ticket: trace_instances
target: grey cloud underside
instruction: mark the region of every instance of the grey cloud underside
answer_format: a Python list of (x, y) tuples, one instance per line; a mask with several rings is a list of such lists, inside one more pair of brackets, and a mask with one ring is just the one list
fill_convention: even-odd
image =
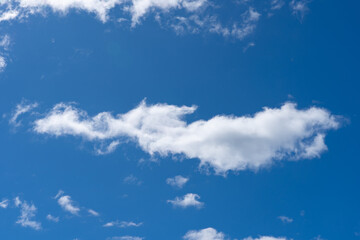
[(280, 108), (266, 108), (252, 116), (216, 116), (208, 120), (200, 120), (188, 123), (184, 119), (187, 115), (191, 114), (196, 110), (196, 106), (179, 106), (163, 104), (148, 105), (143, 101), (139, 106), (124, 114), (119, 114), (115, 116), (108, 112), (103, 112), (91, 117), (86, 112), (68, 104), (62, 103), (56, 105), (41, 118), (35, 120), (33, 129), (36, 133), (57, 136), (75, 136), (94, 143), (105, 143), (120, 142), (124, 140), (130, 140), (136, 142), (142, 150), (152, 155), (157, 154), (163, 157), (175, 154), (181, 154), (188, 158), (195, 158), (200, 159), (200, 167), (212, 167), (217, 174), (224, 174), (230, 170), (236, 171), (250, 169), (256, 170), (282, 160), (291, 160), (308, 159), (319, 157), (327, 148), (324, 141), (327, 130), (336, 129), (340, 126), (339, 118), (332, 115), (325, 109), (314, 107), (303, 110), (297, 109), (296, 104), (286, 103)]

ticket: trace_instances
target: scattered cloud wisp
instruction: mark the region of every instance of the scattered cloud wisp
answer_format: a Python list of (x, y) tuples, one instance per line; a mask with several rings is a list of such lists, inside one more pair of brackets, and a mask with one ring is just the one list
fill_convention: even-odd
[(194, 207), (199, 208), (203, 207), (204, 203), (199, 201), (200, 197), (198, 194), (190, 193), (189, 193), (181, 197), (177, 197), (173, 200), (166, 201), (176, 207), (186, 208), (189, 207)]
[(278, 219), (279, 219), (284, 223), (292, 223), (293, 221), (293, 219), (286, 216), (279, 216)]
[(4, 200), (0, 202), (0, 207), (6, 209), (7, 208), (9, 204), (9, 200), (7, 199)]
[(119, 220), (115, 221), (109, 222), (103, 225), (103, 227), (117, 227), (122, 228), (135, 227), (139, 227), (143, 225), (143, 223), (142, 222), (138, 223), (137, 223), (130, 221), (117, 221)]
[(166, 183), (171, 186), (179, 188), (183, 188), (183, 187), (189, 180), (189, 178), (184, 177), (180, 175), (176, 176), (172, 178), (168, 178), (166, 179)]

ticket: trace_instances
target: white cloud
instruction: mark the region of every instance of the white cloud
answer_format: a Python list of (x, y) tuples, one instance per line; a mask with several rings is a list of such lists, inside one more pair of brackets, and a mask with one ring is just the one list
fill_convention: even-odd
[[(133, 28), (149, 13), (153, 12), (155, 14), (157, 21), (163, 25), (171, 27), (178, 33), (184, 33), (187, 29), (190, 33), (209, 32), (216, 33), (224, 36), (236, 38), (241, 40), (250, 34), (254, 30), (260, 14), (251, 7), (241, 15), (241, 19), (239, 22), (239, 15), (233, 17), (234, 21), (229, 23), (224, 26), (216, 20), (218, 15), (213, 3), (208, 0), (64, 0), (60, 1), (56, 0), (11, 0), (0, 2), (4, 10), (0, 11), (0, 21), (21, 20), (35, 14), (40, 14), (44, 17), (49, 10), (65, 15), (71, 10), (95, 14), (103, 23), (110, 19), (110, 12), (117, 7), (123, 10), (119, 16), (112, 16), (111, 20), (118, 19), (129, 22)], [(165, 22), (161, 22), (160, 19), (165, 19)], [(120, 11), (112, 11), (118, 13)]]
[(295, 160), (319, 157), (327, 148), (324, 142), (326, 132), (331, 129), (337, 129), (340, 123), (338, 118), (330, 114), (327, 110), (315, 107), (303, 110), (296, 109), (296, 104), (286, 103), (280, 108), (266, 108), (252, 116), (216, 116), (208, 120), (200, 120), (188, 123), (184, 120), (185, 116), (193, 113), (197, 107), (177, 106), (164, 104), (148, 105), (143, 101), (139, 106), (125, 114), (120, 114), (114, 117), (110, 112), (103, 112), (91, 117), (84, 111), (78, 109), (71, 105), (60, 103), (48, 112), (45, 117), (38, 119), (34, 122), (34, 132), (41, 134), (47, 134), (55, 136), (63, 136), (68, 135), (81, 137), (89, 141), (98, 142), (112, 141), (127, 138), (137, 142), (142, 149), (152, 155), (158, 154), (164, 157), (173, 154), (181, 154), (188, 158), (199, 158), (201, 167), (212, 167), (217, 174), (225, 174), (230, 170), (237, 171), (249, 169), (255, 170), (271, 165), (280, 160)]
[(15, 197), (14, 202), (15, 206), (18, 207), (20, 206), (22, 202), (21, 201), (19, 197)]
[(0, 43), (0, 48), (1, 46), (4, 50), (8, 50), (9, 45), (10, 47), (11, 41), (10, 36), (6, 34), (6, 35), (1, 38)]
[(64, 191), (63, 190), (59, 190), (55, 197), (53, 198), (56, 199), (63, 195), (64, 193)]
[(59, 222), (59, 217), (55, 217), (50, 214), (49, 213), (46, 217), (47, 220), (54, 222)]
[(134, 236), (120, 236), (118, 237), (113, 237), (106, 239), (109, 240), (142, 240), (145, 238)]
[(282, 0), (272, 0), (271, 3), (271, 10), (276, 10), (280, 9), (284, 6), (285, 2)]
[(255, 43), (254, 42), (250, 42), (243, 48), (243, 52), (246, 52), (250, 47), (254, 47), (255, 45)]
[[(230, 240), (224, 233), (220, 232), (213, 228), (204, 228), (206, 229), (198, 230), (192, 230), (187, 232), (185, 236), (183, 236), (183, 240)], [(287, 238), (281, 237), (263, 236), (262, 236), (255, 238), (249, 237), (242, 239), (245, 240), (287, 240)]]
[(292, 10), (293, 15), (294, 15), (301, 21), (302, 21), (305, 15), (309, 10), (308, 5), (310, 1), (308, 0), (292, 0), (290, 3), (290, 7)]
[[(16, 106), (8, 123), (16, 127), (17, 127), (21, 125), (21, 121), (17, 121), (19, 117), (20, 116), (28, 112), (29, 112), (38, 106), (38, 103), (28, 103), (28, 101), (24, 100), (22, 100), (22, 102)], [(1, 69), (1, 65), (0, 63), (0, 67)]]
[(319, 234), (318, 236), (313, 238), (312, 240), (327, 240), (323, 238), (322, 238)]
[(35, 216), (37, 209), (34, 204), (29, 205), (26, 201), (21, 201), (18, 196), (15, 199), (15, 205), (18, 207), (20, 207), (20, 210), (21, 214), (16, 222), (18, 224), (19, 224), (24, 227), (28, 227), (32, 228), (36, 230), (40, 230), (41, 228), (41, 223), (36, 221), (32, 220)]
[(99, 216), (100, 214), (94, 210), (90, 209), (88, 209), (88, 213), (92, 215), (93, 216)]
[(293, 219), (286, 216), (279, 216), (278, 219), (279, 219), (284, 223), (292, 223), (293, 221)]
[(183, 239), (188, 240), (225, 240), (225, 234), (221, 232), (216, 232), (218, 231), (212, 228), (205, 228), (207, 229), (197, 230), (199, 231), (194, 230), (187, 232)]
[(66, 14), (69, 10), (73, 9), (80, 10), (96, 14), (100, 20), (104, 22), (107, 20), (109, 11), (119, 4), (125, 1), (120, 0), (60, 0), (62, 1), (56, 0), (17, 0), (19, 9), (26, 10), (34, 12), (47, 10), (45, 8), (51, 8), (55, 12), (60, 12)]
[(19, 15), (20, 14), (18, 10), (14, 10), (10, 9), (10, 10), (5, 11), (1, 13), (0, 18), (0, 22), (12, 20), (17, 18)]
[(58, 200), (59, 205), (66, 211), (67, 211), (75, 215), (77, 215), (80, 210), (78, 207), (74, 206), (74, 205), (73, 201), (72, 201), (70, 196), (67, 195), (60, 197)]
[(182, 8), (192, 12), (197, 10), (203, 6), (204, 6), (207, 1), (205, 0), (131, 0), (132, 4), (132, 5), (129, 9), (132, 14), (132, 26), (134, 26), (139, 23), (139, 19), (152, 9), (159, 9), (163, 11), (168, 11), (171, 9), (178, 9)]
[(166, 179), (166, 183), (174, 187), (182, 188), (189, 180), (189, 178), (186, 178), (180, 175), (176, 176), (172, 178), (168, 178)]
[(116, 223), (118, 222), (110, 222), (106, 223), (102, 226), (105, 227), (112, 227), (116, 226)]
[[(175, 30), (176, 34), (182, 34), (186, 32), (195, 33), (205, 32), (215, 33), (228, 38), (242, 40), (254, 32), (261, 15), (261, 14), (252, 7), (249, 1), (242, 1), (247, 6), (251, 6), (242, 14), (236, 14), (236, 16), (227, 16), (223, 17), (223, 13), (219, 11), (220, 7), (210, 0), (61, 0), (9, 0), (7, 1), (1, 1), (2, 10), (0, 10), (0, 22), (15, 20), (22, 20), (36, 14), (40, 14), (45, 17), (49, 11), (64, 15), (71, 11), (84, 12), (96, 15), (104, 23), (110, 20), (121, 22), (128, 22), (133, 27), (140, 23), (149, 13), (153, 13), (157, 22), (163, 27), (169, 27)], [(294, 13), (301, 21), (308, 10), (307, 6), (310, 0), (291, 0), (290, 5), (293, 15)], [(264, 11), (270, 10), (267, 15), (271, 16), (275, 10), (282, 8), (285, 3), (285, 0), (270, 0), (270, 4), (269, 9), (261, 9)], [(0, 69), (6, 67), (6, 59), (0, 56)], [(221, 23), (218, 19), (222, 19), (226, 24)], [(117, 13), (117, 15), (111, 15), (111, 13)], [(236, 6), (238, 1), (234, 1)]]
[(281, 237), (264, 236), (259, 236), (261, 237), (255, 238), (249, 237), (242, 240), (287, 240), (287, 238)]
[(128, 175), (130, 176), (125, 177), (123, 181), (124, 183), (129, 184), (136, 185), (140, 186), (142, 183), (143, 182), (136, 177), (132, 175)]
[(0, 72), (4, 71), (4, 69), (5, 69), (7, 65), (6, 60), (3, 56), (0, 56)]
[(122, 228), (135, 227), (139, 227), (143, 225), (143, 223), (142, 222), (138, 223), (137, 223), (130, 221), (117, 221), (119, 220), (115, 221), (109, 222), (103, 225), (103, 227), (117, 227)]
[(206, 5), (208, 1), (206, 0), (183, 0), (182, 2), (182, 6), (187, 10), (190, 11), (194, 12), (192, 11), (196, 11), (198, 10)]
[(9, 200), (7, 199), (6, 199), (0, 202), (0, 208), (4, 208), (5, 210), (7, 208), (9, 204)]
[(103, 148), (103, 147), (96, 149), (96, 153), (99, 155), (104, 155), (109, 154), (115, 151), (117, 147), (120, 143), (120, 141), (113, 141), (109, 144), (105, 146), (107, 147)]
[(241, 20), (233, 22), (230, 26), (221, 24), (221, 23), (215, 15), (211, 16), (202, 16), (194, 14), (188, 17), (178, 16), (174, 18), (170, 25), (174, 30), (178, 34), (182, 34), (186, 32), (194, 33), (198, 33), (202, 31), (213, 33), (220, 35), (224, 37), (237, 39), (242, 40), (251, 34), (256, 28), (258, 20), (259, 21), (261, 14), (251, 7), (249, 7), (241, 16)]
[(190, 207), (194, 207), (201, 208), (205, 204), (199, 201), (200, 197), (198, 194), (189, 193), (181, 197), (177, 197), (173, 200), (168, 200), (167, 202), (172, 204), (173, 206), (185, 208)]
[[(7, 61), (5, 57), (6, 53), (9, 49), (8, 49), (11, 43), (10, 36), (7, 34), (0, 38), (0, 46), (1, 50), (0, 54), (0, 72), (1, 72), (5, 69), (7, 65)], [(0, 23), (1, 21), (1, 15), (0, 17)]]
[(259, 21), (261, 14), (254, 9), (250, 7), (248, 11), (243, 14), (243, 21), (239, 27), (237, 24), (234, 24), (233, 28), (231, 29), (230, 34), (234, 37), (241, 40), (248, 36), (250, 34), (255, 30), (257, 22)]
[(95, 14), (101, 21), (106, 22), (109, 17), (109, 12), (116, 7), (120, 6), (127, 11), (131, 13), (132, 25), (134, 26), (139, 23), (140, 18), (154, 9), (159, 10), (163, 12), (167, 12), (172, 9), (184, 9), (189, 12), (193, 12), (203, 7), (207, 2), (207, 0), (61, 0), (63, 1), (55, 0), (10, 0), (5, 2), (1, 2), (0, 4), (7, 6), (3, 12), (0, 12), (0, 22), (12, 20), (17, 18), (20, 19), (36, 13), (43, 13), (50, 9), (54, 12), (58, 12), (66, 15), (71, 10), (79, 10)]
[(80, 208), (76, 207), (74, 203), (69, 195), (63, 195), (64, 193), (61, 189), (58, 194), (55, 196), (55, 200), (56, 198), (58, 203), (65, 211), (69, 212), (74, 215), (78, 215)]

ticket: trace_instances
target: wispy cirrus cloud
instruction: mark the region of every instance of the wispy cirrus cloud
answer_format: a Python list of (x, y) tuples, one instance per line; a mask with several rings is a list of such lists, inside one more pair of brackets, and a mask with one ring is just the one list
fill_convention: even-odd
[(300, 22), (303, 21), (305, 15), (309, 10), (308, 4), (310, 3), (310, 0), (292, 0), (289, 4), (293, 14), (294, 15), (298, 18)]
[(34, 204), (29, 204), (25, 201), (21, 201), (19, 197), (16, 197), (14, 200), (15, 206), (19, 208), (20, 208), (20, 213), (21, 213), (16, 222), (18, 224), (24, 227), (28, 227), (32, 228), (36, 230), (40, 230), (42, 228), (40, 222), (33, 220), (33, 219), (35, 216), (37, 209)]
[(119, 144), (120, 146), (120, 141), (116, 140), (114, 141), (113, 141), (109, 144), (104, 145), (106, 146), (102, 146), (98, 148), (96, 148), (96, 153), (99, 155), (104, 155), (109, 154), (114, 152), (118, 146)]
[(190, 193), (189, 193), (181, 197), (177, 197), (173, 200), (166, 201), (176, 207), (186, 208), (191, 207), (202, 208), (204, 205), (204, 203), (199, 201), (200, 197), (198, 194)]
[(115, 236), (117, 237), (112, 237), (106, 239), (108, 240), (141, 240), (145, 239), (143, 237), (133, 236)]
[[(129, 139), (138, 143), (143, 150), (151, 155), (158, 154), (164, 157), (171, 155), (181, 154), (188, 158), (200, 158), (200, 167), (210, 168), (214, 169), (216, 174), (225, 174), (229, 171), (256, 170), (272, 165), (279, 161), (289, 160), (294, 161), (302, 159), (310, 159), (319, 157), (327, 148), (324, 141), (327, 131), (340, 128), (341, 118), (333, 115), (325, 109), (316, 107), (301, 110), (297, 108), (296, 104), (288, 102), (279, 108), (265, 108), (251, 116), (216, 116), (208, 120), (200, 120), (189, 123), (183, 120), (187, 115), (191, 114), (196, 110), (196, 106), (179, 106), (163, 104), (148, 105), (143, 101), (140, 105), (127, 113), (114, 116), (108, 112), (103, 112), (91, 117), (84, 111), (74, 107), (73, 105), (62, 103), (55, 105), (45, 116), (34, 121), (34, 133), (58, 136), (76, 136), (95, 143), (102, 143), (111, 142), (123, 139)], [(129, 178), (124, 182), (129, 182), (134, 178)]]
[(168, 11), (172, 9), (183, 9), (189, 12), (194, 12), (201, 8), (202, 7), (207, 3), (207, 0), (132, 0), (132, 5), (127, 8), (130, 11), (132, 15), (132, 26), (134, 26), (139, 23), (139, 19), (143, 16), (148, 12), (154, 9), (158, 9), (162, 11)]
[[(11, 44), (11, 40), (9, 35), (7, 34), (3, 35), (5, 36), (0, 37), (0, 72), (4, 71), (5, 67), (6, 69), (8, 59), (7, 54), (8, 56), (9, 47)], [(0, 23), (1, 21), (1, 15), (0, 17)]]
[(285, 216), (279, 216), (278, 219), (282, 221), (284, 223), (292, 223), (293, 221), (293, 219), (289, 217)]
[(97, 217), (101, 215), (96, 211), (92, 209), (88, 209), (88, 213), (93, 216)]
[(189, 178), (184, 177), (180, 175), (176, 176), (172, 178), (167, 178), (166, 181), (167, 184), (174, 187), (181, 188), (189, 181)]
[(17, 127), (21, 125), (21, 121), (18, 121), (18, 118), (22, 115), (28, 112), (29, 112), (35, 108), (38, 107), (38, 103), (30, 103), (30, 102), (26, 100), (22, 100), (21, 103), (17, 104), (9, 120), (9, 124), (13, 125), (13, 126)]
[[(217, 34), (227, 38), (231, 38), (235, 39), (242, 40), (254, 32), (255, 29), (260, 18), (261, 14), (251, 7), (250, 7), (242, 13), (240, 19), (236, 21), (229, 25), (221, 23), (216, 16), (210, 15), (201, 16), (197, 15), (192, 15), (187, 17), (181, 16), (177, 16), (170, 20), (166, 19), (168, 24), (176, 33), (181, 34), (189, 32), (192, 33), (198, 33), (204, 31)], [(163, 21), (157, 20), (163, 24)]]
[(284, 237), (279, 237), (265, 236), (261, 236), (256, 238), (250, 237), (243, 239), (244, 240), (291, 240)]
[[(211, 228), (207, 228), (199, 230), (192, 230), (187, 232), (183, 237), (184, 240), (231, 240), (231, 238), (227, 236), (223, 233), (216, 230), (216, 229), (209, 227)], [(284, 237), (263, 236), (261, 236), (256, 238), (250, 237), (244, 238), (241, 240), (291, 240)]]
[(137, 223), (130, 221), (121, 221), (115, 220), (117, 221), (108, 222), (103, 225), (103, 227), (117, 227), (122, 228), (135, 227), (139, 227), (143, 225), (143, 223), (141, 222)]
[[(65, 17), (69, 12), (76, 13), (85, 13), (96, 16), (101, 22), (106, 23), (110, 21), (117, 24), (121, 23), (129, 28), (134, 28), (141, 24), (145, 19), (154, 18), (163, 29), (172, 29), (178, 34), (183, 34), (187, 33), (194, 34), (202, 33), (211, 34), (215, 34), (230, 39), (243, 40), (254, 33), (262, 14), (268, 12), (269, 16), (274, 14), (274, 11), (282, 8), (285, 2), (282, 0), (272, 0), (269, 5), (260, 9), (255, 9), (253, 1), (242, 1), (244, 4), (237, 4), (231, 1), (219, 4), (217, 1), (211, 0), (68, 0), (64, 1), (48, 0), (7, 0), (5, 1), (0, 1), (0, 24), (7, 24), (14, 21), (30, 21), (32, 16), (40, 16), (45, 17), (51, 14), (58, 14)], [(297, 16), (301, 22), (308, 10), (308, 6), (309, 0), (292, 0), (289, 4), (293, 15)], [(2, 45), (3, 41), (0, 38), (0, 72), (6, 68), (8, 60), (7, 48)], [(236, 14), (228, 17), (221, 9), (223, 5), (233, 4), (233, 8), (237, 8)], [(99, 149), (99, 154), (113, 151), (111, 149)], [(9, 35), (4, 35), (3, 40), (10, 40)]]

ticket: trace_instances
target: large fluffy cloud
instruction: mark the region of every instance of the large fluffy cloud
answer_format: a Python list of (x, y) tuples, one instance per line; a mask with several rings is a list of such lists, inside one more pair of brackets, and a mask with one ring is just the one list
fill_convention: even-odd
[(207, 229), (198, 230), (194, 230), (187, 232), (183, 239), (188, 240), (225, 240), (225, 234), (221, 232), (218, 232), (216, 229), (212, 228), (205, 228)]
[(65, 211), (69, 212), (74, 215), (78, 215), (79, 211), (80, 213), (80, 208), (76, 206), (75, 206), (74, 202), (69, 195), (64, 195), (64, 193), (61, 189), (55, 197), (55, 200), (56, 198), (58, 203)]
[(325, 109), (314, 107), (301, 110), (293, 103), (286, 103), (279, 108), (265, 108), (252, 116), (216, 116), (208, 120), (200, 120), (188, 123), (184, 119), (186, 115), (191, 114), (196, 110), (196, 106), (179, 106), (164, 104), (148, 105), (144, 102), (127, 113), (114, 116), (108, 112), (103, 112), (91, 117), (85, 112), (71, 105), (62, 103), (56, 105), (43, 117), (34, 121), (34, 129), (35, 133), (57, 136), (77, 136), (89, 141), (103, 143), (130, 139), (138, 143), (142, 149), (152, 155), (157, 153), (162, 156), (167, 156), (171, 154), (181, 154), (188, 158), (200, 158), (200, 166), (204, 167), (211, 166), (217, 174), (224, 174), (230, 170), (238, 171), (248, 169), (255, 170), (281, 160), (288, 160), (311, 159), (319, 156), (327, 147), (324, 142), (326, 132), (331, 129), (336, 129), (340, 126), (338, 119)]

